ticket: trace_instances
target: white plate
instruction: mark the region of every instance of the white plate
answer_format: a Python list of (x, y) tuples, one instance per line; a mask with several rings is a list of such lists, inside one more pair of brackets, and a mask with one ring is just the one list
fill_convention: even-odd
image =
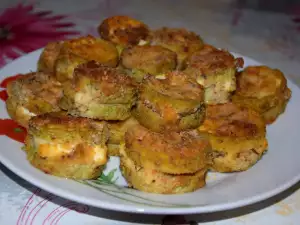
[[(288, 105), (285, 113), (273, 124), (267, 128), (269, 144), (269, 150), (257, 164), (246, 172), (225, 174), (208, 173), (207, 186), (192, 193), (177, 195), (163, 195), (143, 193), (132, 189), (126, 188), (126, 183), (118, 170), (110, 176), (102, 177), (103, 178), (95, 188), (88, 185), (69, 180), (47, 175), (31, 166), (26, 159), (26, 154), (20, 149), (22, 145), (4, 136), (0, 136), (0, 142), (1, 146), (0, 155), (0, 159), (3, 164), (15, 173), (26, 180), (43, 189), (65, 198), (97, 207), (114, 210), (139, 213), (164, 214), (182, 214), (210, 212), (235, 208), (243, 206), (263, 200), (277, 194), (282, 191), (288, 188), (300, 180), (300, 152), (298, 148), (300, 123), (299, 117), (300, 113), (300, 91), (297, 86), (290, 82), (288, 84), (292, 91), (292, 97)], [(25, 73), (36, 69), (36, 65), (41, 49), (16, 60), (2, 69), (0, 72), (0, 80), (6, 77), (19, 73)], [(105, 171), (106, 176), (113, 168), (118, 168), (118, 158), (112, 157), (109, 162)], [(4, 118), (8, 117), (6, 111), (4, 102), (0, 102), (0, 118)], [(244, 58), (246, 65), (259, 65), (259, 63), (247, 57)], [(115, 184), (106, 184), (114, 180), (118, 178)]]

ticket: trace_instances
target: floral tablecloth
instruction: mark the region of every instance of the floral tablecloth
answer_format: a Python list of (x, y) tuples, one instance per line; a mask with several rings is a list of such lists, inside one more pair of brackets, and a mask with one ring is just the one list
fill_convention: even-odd
[[(78, 35), (84, 35), (89, 34), (97, 36), (96, 28), (100, 21), (109, 15), (122, 14), (130, 15), (143, 21), (153, 27), (168, 26), (188, 28), (200, 34), (204, 40), (216, 46), (249, 56), (267, 65), (281, 69), (291, 80), (300, 85), (299, 63), (300, 59), (300, 5), (296, 5), (293, 1), (278, 1), (258, 0), (253, 1), (239, 0), (198, 1), (194, 0), (183, 1), (177, 0), (153, 1), (125, 0), (54, 0), (50, 1), (44, 0), (34, 1), (0, 0), (0, 67), (20, 56), (43, 46), (49, 41), (63, 39)], [(137, 215), (101, 210), (60, 198), (33, 186), (15, 175), (0, 164), (0, 224), (7, 225), (48, 225), (64, 224), (68, 225), (125, 224), (161, 224), (163, 217), (150, 215)], [(287, 191), (266, 201), (239, 209), (216, 213), (170, 218), (178, 223), (192, 222), (210, 225), (235, 225), (240, 224), (263, 225), (267, 224), (276, 225), (296, 225), (300, 223), (300, 182)]]

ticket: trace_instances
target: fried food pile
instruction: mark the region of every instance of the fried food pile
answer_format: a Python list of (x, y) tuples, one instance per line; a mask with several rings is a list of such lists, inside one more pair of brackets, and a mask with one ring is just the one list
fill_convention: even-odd
[(147, 128), (156, 132), (164, 132), (168, 130), (173, 131), (180, 131), (187, 130), (199, 127), (203, 119), (205, 111), (204, 109), (203, 96), (204, 92), (202, 87), (198, 83), (183, 72), (179, 71), (173, 71), (166, 74), (158, 79), (153, 76), (146, 77), (140, 85), (139, 90), (139, 98), (133, 111), (133, 114), (139, 122), (139, 123)]
[(229, 102), (224, 104), (210, 105), (206, 107), (206, 116), (205, 120), (198, 130), (206, 136), (209, 140), (213, 150), (211, 153), (211, 157), (213, 161), (211, 168), (212, 170), (220, 172), (231, 172), (247, 170), (259, 160), (268, 147), (266, 136), (266, 128), (265, 123), (261, 115), (252, 109), (241, 106), (234, 103)]
[(107, 161), (107, 148), (106, 143), (109, 136), (109, 132), (105, 122), (97, 121), (81, 117), (73, 117), (63, 112), (61, 113), (53, 113), (45, 114), (33, 117), (29, 122), (28, 127), (28, 135), (26, 141), (26, 150), (28, 157), (28, 159), (32, 165), (46, 173), (58, 176), (75, 179), (89, 179), (93, 177), (98, 177), (101, 173), (103, 168)]
[(157, 193), (172, 194), (188, 192), (195, 190), (205, 185), (205, 176), (209, 160), (209, 154), (211, 148), (208, 140), (204, 138), (196, 131), (171, 132), (157, 133), (150, 130), (140, 125), (136, 125), (127, 130), (125, 137), (125, 144), (120, 148), (121, 160), (121, 170), (125, 178), (131, 186), (143, 191)]
[(291, 96), (291, 90), (287, 86), (287, 81), (282, 72), (277, 69), (272, 69), (268, 67), (264, 66), (250, 66), (243, 71), (237, 75), (237, 88), (235, 93), (232, 98), (232, 101), (238, 104), (245, 106), (254, 110), (261, 114), (267, 124), (271, 124), (276, 120), (278, 116), (284, 112), (287, 103)]
[(97, 28), (101, 38), (89, 36), (48, 44), (40, 55), (37, 70), (9, 83), (7, 88), (8, 96), (6, 103), (9, 115), (28, 131), (25, 146), (28, 160), (32, 165), (48, 174), (77, 180), (95, 179), (102, 173), (109, 156), (120, 156), (120, 169), (129, 186), (142, 191), (163, 194), (176, 194), (194, 191), (204, 186), (208, 170), (222, 173), (244, 171), (252, 167), (267, 152), (266, 124), (271, 124), (283, 113), (291, 96), (286, 79), (281, 71), (264, 66), (249, 66), (243, 70), (243, 59), (235, 57), (227, 51), (207, 44), (196, 33), (180, 28), (163, 28), (152, 30), (142, 22), (127, 16), (114, 16), (104, 20)]

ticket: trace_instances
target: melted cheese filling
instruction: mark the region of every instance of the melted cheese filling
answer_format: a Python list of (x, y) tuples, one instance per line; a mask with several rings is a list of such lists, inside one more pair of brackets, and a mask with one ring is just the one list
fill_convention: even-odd
[(164, 74), (159, 74), (154, 76), (156, 77), (154, 78), (161, 80), (165, 80), (166, 79), (166, 75)]
[(81, 104), (86, 104), (93, 99), (92, 94), (94, 94), (90, 91), (88, 92), (80, 92), (75, 94), (75, 99), (74, 99), (76, 103)]
[[(70, 154), (73, 152), (77, 145), (77, 143), (65, 143), (61, 144), (50, 142), (40, 138), (34, 138), (35, 145), (38, 151), (38, 154), (42, 157), (57, 157)], [(85, 145), (84, 150), (88, 153), (83, 156), (87, 159), (91, 159), (92, 161), (91, 163), (95, 162), (96, 163), (100, 165), (106, 164), (107, 160), (107, 149), (106, 147), (98, 146), (86, 146)]]
[(149, 44), (149, 41), (144, 40), (140, 40), (138, 44), (140, 46), (146, 45)]
[(103, 163), (104, 165), (107, 161), (107, 148), (105, 147), (97, 146), (93, 148), (94, 152), (94, 161), (102, 165)]
[(68, 154), (72, 152), (76, 145), (77, 144), (72, 143), (64, 144), (58, 144), (50, 142), (40, 138), (34, 138), (35, 145), (38, 150), (38, 154), (42, 157), (51, 157), (60, 156)]
[(26, 108), (22, 106), (19, 106), (17, 109), (16, 113), (17, 115), (21, 115), (31, 117), (36, 116), (36, 114), (31, 112)]

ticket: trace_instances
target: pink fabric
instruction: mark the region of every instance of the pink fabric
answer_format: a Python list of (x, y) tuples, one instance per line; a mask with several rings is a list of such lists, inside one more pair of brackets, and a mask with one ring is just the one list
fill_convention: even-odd
[(53, 15), (51, 11), (46, 11), (34, 12), (34, 5), (29, 5), (19, 4), (14, 7), (6, 9), (0, 16), (0, 34), (2, 32), (2, 39), (0, 35), (0, 67), (4, 65), (9, 60), (15, 59), (23, 53), (27, 53), (42, 47), (46, 45), (48, 42), (60, 40), (67, 38), (70, 35), (77, 35), (80, 33), (72, 29), (75, 25), (74, 23), (62, 21), (68, 16), (62, 15)]

